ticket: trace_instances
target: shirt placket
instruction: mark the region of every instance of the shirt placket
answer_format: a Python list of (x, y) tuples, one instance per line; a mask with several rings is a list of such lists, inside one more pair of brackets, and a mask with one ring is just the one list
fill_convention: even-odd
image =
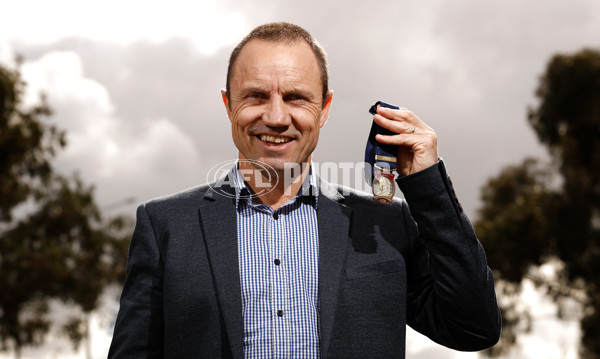
[(287, 358), (287, 347), (289, 331), (289, 320), (287, 320), (289, 307), (288, 299), (289, 286), (287, 272), (287, 259), (285, 255), (287, 244), (286, 217), (285, 213), (274, 211), (270, 219), (269, 243), (270, 251), (271, 271), (271, 297), (273, 312), (271, 315), (273, 319), (273, 358)]

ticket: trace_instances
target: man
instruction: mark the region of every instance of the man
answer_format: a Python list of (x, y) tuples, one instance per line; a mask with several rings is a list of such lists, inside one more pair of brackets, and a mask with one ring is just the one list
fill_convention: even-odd
[[(379, 106), (373, 121), (396, 134), (388, 136), (377, 135), (378, 142), (400, 146), (397, 163), (398, 184), (407, 198), (383, 205), (366, 195), (324, 182), (310, 169), (311, 156), (330, 111), (332, 94), (328, 87), (327, 69), (324, 51), (305, 30), (284, 22), (260, 26), (249, 34), (231, 54), (226, 88), (221, 94), (231, 124), (233, 140), (239, 151), (239, 162), (224, 180), (145, 203), (138, 208), (137, 223), (130, 247), (127, 274), (109, 357), (235, 358), (404, 358), (406, 323), (440, 344), (459, 350), (481, 350), (496, 343), (501, 327), (491, 271), (487, 267), (485, 254), (453, 192), (442, 161), (438, 157), (435, 132), (407, 109), (395, 110)], [(289, 177), (290, 164), (300, 168)]]

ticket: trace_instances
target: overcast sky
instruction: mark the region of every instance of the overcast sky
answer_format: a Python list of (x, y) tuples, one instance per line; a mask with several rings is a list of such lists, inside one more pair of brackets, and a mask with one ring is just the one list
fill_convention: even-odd
[[(366, 109), (378, 99), (409, 108), (438, 132), (440, 154), (445, 160), (464, 208), (475, 220), (480, 188), (490, 176), (497, 174), (504, 165), (518, 162), (526, 156), (545, 156), (526, 120), (527, 107), (535, 104), (534, 90), (549, 58), (558, 52), (570, 53), (585, 47), (600, 48), (600, 3), (596, 0), (515, 0), (495, 1), (458, 0), (350, 2), (302, 1), (152, 1), (0, 0), (0, 62), (9, 65), (17, 52), (25, 57), (21, 70), (29, 86), (27, 103), (36, 103), (40, 91), (44, 91), (54, 112), (53, 121), (68, 131), (69, 147), (57, 158), (57, 167), (66, 174), (77, 170), (88, 183), (96, 184), (98, 202), (104, 206), (132, 196), (139, 202), (205, 182), (209, 168), (238, 156), (230, 137), (230, 126), (218, 91), (225, 86), (226, 61), (235, 43), (255, 26), (270, 21), (289, 21), (307, 28), (328, 51), (334, 100), (330, 120), (322, 131), (314, 162), (361, 162), (371, 119)], [(132, 215), (136, 204), (132, 204), (119, 210)]]

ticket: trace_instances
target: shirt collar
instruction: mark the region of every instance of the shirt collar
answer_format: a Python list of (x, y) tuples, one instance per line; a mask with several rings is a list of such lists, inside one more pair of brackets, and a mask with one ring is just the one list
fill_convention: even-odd
[[(236, 200), (236, 209), (239, 205), (240, 201), (246, 202), (249, 204), (253, 204), (253, 196), (242, 175), (238, 169), (239, 161), (236, 161), (233, 170), (233, 182), (235, 190)], [(315, 201), (315, 208), (317, 208), (319, 189), (317, 177), (315, 171), (313, 171), (313, 165), (311, 161), (311, 166), (309, 170), (309, 175), (304, 180), (295, 198), (304, 197), (310, 198), (314, 197)]]

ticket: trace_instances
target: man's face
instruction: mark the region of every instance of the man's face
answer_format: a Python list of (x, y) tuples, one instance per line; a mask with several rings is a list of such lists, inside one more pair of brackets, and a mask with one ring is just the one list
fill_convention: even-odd
[(258, 40), (252, 40), (245, 45), (235, 63), (230, 81), (229, 99), (224, 91), (222, 95), (232, 127), (233, 140), (240, 153), (240, 159), (261, 161), (273, 167), (278, 171), (283, 171), (285, 163), (301, 163), (310, 161), (311, 154), (317, 145), (319, 130), (326, 123), (331, 102), (331, 92), (323, 105), (322, 86), (319, 67), (315, 56), (308, 44), (300, 40), (290, 45), (281, 43)]

